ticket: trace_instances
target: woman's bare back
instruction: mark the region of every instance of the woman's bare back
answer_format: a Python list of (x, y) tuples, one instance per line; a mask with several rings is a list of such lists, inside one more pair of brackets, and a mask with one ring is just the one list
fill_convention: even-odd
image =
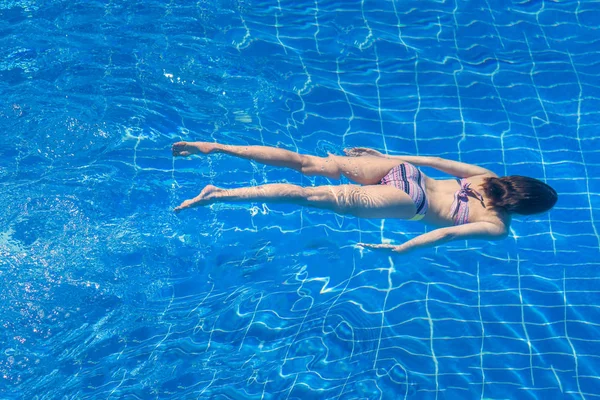
[[(435, 179), (426, 177), (426, 188), (429, 201), (429, 210), (422, 222), (438, 226), (449, 226), (453, 225), (452, 212), (452, 206), (454, 202), (456, 192), (460, 190), (460, 185), (456, 179)], [(494, 176), (490, 174), (485, 174), (466, 178), (472, 188), (483, 196), (484, 202), (482, 202), (474, 196), (468, 196), (469, 222), (488, 222), (496, 225), (507, 226), (510, 222), (510, 217), (502, 212), (491, 207), (490, 203), (483, 191), (482, 185), (486, 178)]]

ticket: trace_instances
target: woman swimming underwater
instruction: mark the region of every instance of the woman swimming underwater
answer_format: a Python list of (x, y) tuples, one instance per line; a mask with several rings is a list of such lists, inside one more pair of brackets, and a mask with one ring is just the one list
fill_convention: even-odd
[[(499, 177), (491, 171), (478, 166), (437, 157), (409, 156), (386, 156), (372, 149), (356, 148), (344, 150), (346, 156), (317, 157), (266, 146), (234, 146), (203, 142), (179, 142), (172, 145), (173, 156), (188, 156), (194, 154), (224, 153), (268, 165), (291, 168), (307, 175), (318, 175), (338, 179), (343, 176), (358, 184), (305, 187), (289, 184), (271, 184), (233, 189), (222, 189), (208, 184), (197, 197), (184, 201), (174, 211), (220, 202), (249, 202), (290, 203), (330, 210), (340, 214), (348, 214), (363, 218), (396, 218), (422, 221), (438, 228), (399, 245), (381, 244), (358, 244), (364, 247), (390, 250), (401, 253), (458, 239), (477, 239), (498, 240), (507, 237), (512, 214), (529, 215), (549, 211), (557, 201), (557, 191), (538, 179), (521, 176)], [(456, 177), (456, 179), (437, 180), (428, 177), (416, 168), (420, 166), (431, 167)]]

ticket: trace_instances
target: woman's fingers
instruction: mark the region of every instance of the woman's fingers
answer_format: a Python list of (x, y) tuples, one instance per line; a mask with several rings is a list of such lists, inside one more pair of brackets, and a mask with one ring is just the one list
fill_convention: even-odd
[(344, 152), (347, 156), (352, 157), (356, 157), (368, 155), (375, 156), (383, 156), (381, 153), (373, 149), (361, 147), (356, 147), (354, 148), (348, 148), (344, 149)]
[(363, 247), (375, 249), (394, 249), (396, 246), (388, 244), (375, 244), (363, 243), (359, 243), (356, 245)]
[(345, 154), (350, 157), (357, 157), (365, 154), (365, 150), (367, 149), (361, 148), (348, 148), (344, 149), (344, 151)]

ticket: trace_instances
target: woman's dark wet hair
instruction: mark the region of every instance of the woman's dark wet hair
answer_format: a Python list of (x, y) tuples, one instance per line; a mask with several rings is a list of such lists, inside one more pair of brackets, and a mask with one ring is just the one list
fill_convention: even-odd
[(494, 177), (486, 178), (482, 185), (483, 190), (490, 202), (492, 207), (504, 209), (508, 212), (524, 215), (528, 215), (540, 213), (550, 210), (555, 204), (558, 197), (556, 191), (551, 187), (542, 181), (528, 177), (514, 175), (498, 178)]

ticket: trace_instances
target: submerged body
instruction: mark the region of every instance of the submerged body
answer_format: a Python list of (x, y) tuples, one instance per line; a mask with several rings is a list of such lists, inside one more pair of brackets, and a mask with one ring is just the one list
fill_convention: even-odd
[[(496, 212), (492, 214), (490, 219), (489, 208), (485, 204), (485, 200), (480, 191), (472, 188), (481, 186), (486, 177), (495, 176), (491, 174), (478, 175), (467, 178), (438, 180), (430, 178), (410, 163), (404, 162), (393, 168), (382, 180), (381, 184), (390, 185), (396, 187), (411, 197), (416, 207), (415, 214), (410, 220), (422, 220), (427, 223), (438, 226), (459, 225), (477, 221), (486, 221), (492, 223), (501, 223), (505, 225), (509, 222)], [(448, 203), (449, 199), (453, 199), (450, 207)]]
[[(489, 178), (499, 178), (493, 172), (478, 166), (436, 157), (404, 156), (386, 156), (372, 149), (358, 148), (345, 150), (347, 156), (318, 157), (265, 146), (233, 146), (203, 142), (179, 142), (172, 145), (173, 156), (188, 156), (194, 154), (224, 153), (269, 165), (292, 168), (306, 175), (318, 175), (339, 179), (342, 175), (358, 184), (305, 187), (288, 184), (271, 184), (233, 189), (222, 189), (208, 184), (196, 198), (184, 201), (175, 211), (218, 202), (283, 202), (326, 209), (342, 214), (348, 214), (363, 218), (396, 218), (420, 221), (440, 228), (419, 236), (401, 245), (375, 244), (360, 244), (366, 247), (388, 249), (401, 252), (458, 239), (476, 238), (492, 240), (506, 237), (512, 214), (496, 204), (488, 193), (496, 194), (498, 185), (489, 185)], [(442, 171), (457, 178), (441, 180), (432, 179), (419, 170), (417, 166), (428, 166)], [(505, 187), (515, 186), (507, 181)]]

